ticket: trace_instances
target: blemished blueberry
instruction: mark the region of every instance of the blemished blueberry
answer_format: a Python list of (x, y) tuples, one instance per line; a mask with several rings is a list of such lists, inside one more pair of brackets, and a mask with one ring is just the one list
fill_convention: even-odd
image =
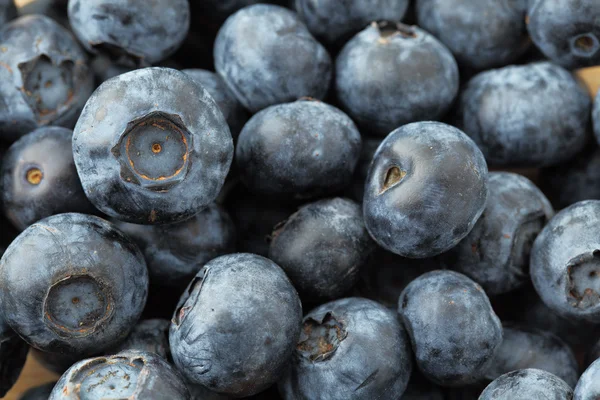
[(16, 19), (3, 28), (0, 35), (0, 98), (2, 105), (0, 112), (0, 140), (12, 143), (21, 136), (41, 126), (56, 125), (72, 128), (93, 88), (93, 77), (87, 64), (86, 55), (70, 32), (48, 17), (41, 15), (28, 15)]
[(373, 21), (385, 20), (390, 21), (401, 21), (409, 7), (409, 0), (306, 0), (295, 0), (295, 8), (299, 15), (313, 35), (328, 45), (336, 46), (342, 44)]
[(412, 370), (412, 357), (409, 340), (405, 330), (398, 320), (394, 312), (371, 300), (354, 297), (337, 300), (324, 304), (309, 312), (303, 320), (301, 336), (296, 346), (291, 363), (279, 385), (280, 392), (286, 400), (307, 399), (336, 400), (355, 399), (399, 399), (406, 389)]
[(414, 280), (405, 288), (400, 297), (398, 311), (410, 337), (417, 365), (422, 373), (434, 383), (444, 386), (462, 386), (476, 382), (484, 376), (485, 370), (489, 365), (502, 342), (503, 335), (501, 322), (494, 312), (487, 296), (479, 285), (464, 275), (451, 271), (440, 271), (428, 272)]
[(598, 143), (600, 143), (600, 91), (599, 89), (598, 93), (595, 98), (592, 111), (592, 116), (594, 131), (595, 136)]
[(131, 331), (126, 340), (110, 350), (109, 354), (116, 354), (125, 351), (142, 351), (156, 354), (168, 361), (170, 358), (170, 351), (168, 337), (169, 333), (170, 321), (163, 319), (147, 319), (139, 322)]
[(56, 374), (61, 375), (74, 364), (83, 358), (77, 354), (70, 354), (41, 351), (35, 348), (31, 348), (30, 353), (37, 362), (46, 369)]
[(507, 65), (517, 60), (529, 47), (531, 42), (528, 36), (525, 16), (527, 11), (522, 1), (470, 0), (416, 0), (416, 12), (419, 26), (434, 35), (452, 51), (458, 63), (463, 66), (479, 70)]
[(115, 345), (126, 337), (139, 318), (145, 304), (148, 287), (148, 273), (143, 257), (137, 246), (111, 224), (100, 218), (82, 214), (69, 213), (52, 216), (35, 223), (22, 232), (10, 245), (0, 261), (1, 309), (8, 324), (31, 345), (43, 351), (83, 355), (96, 353)]
[(111, 217), (132, 223), (147, 224), (174, 223), (190, 218), (215, 200), (222, 186), (233, 158), (233, 143), (228, 126), (218, 106), (206, 90), (196, 83), (186, 74), (173, 69), (153, 67), (135, 70), (118, 76), (103, 83), (88, 100), (74, 130), (73, 147), (75, 163), (86, 195), (97, 208)]
[(214, 50), (215, 68), (243, 106), (253, 113), (273, 105), (296, 100), (302, 97), (324, 98), (328, 90), (332, 72), (331, 58), (324, 47), (314, 39), (306, 27), (294, 12), (276, 5), (258, 4), (243, 8), (227, 19), (217, 35)]
[(522, 369), (507, 373), (501, 376), (488, 385), (479, 398), (479, 400), (500, 400), (533, 399), (566, 400), (571, 400), (573, 395), (573, 391), (571, 387), (560, 378), (548, 372), (537, 369)]
[(15, 5), (14, 0), (0, 0), (0, 27), (4, 27), (6, 23), (17, 17), (17, 10)]
[(591, 103), (589, 95), (567, 70), (548, 62), (540, 62), (531, 64), (505, 67), (480, 73), (470, 80), (461, 95), (457, 112), (457, 125), (476, 142), (491, 166), (530, 167), (539, 167), (553, 165), (569, 159), (582, 150), (588, 140)]
[(300, 335), (302, 308), (297, 292), (282, 269), (269, 259), (253, 254), (238, 253), (219, 257), (203, 266), (182, 296), (172, 321), (169, 338), (171, 351), (175, 364), (190, 382), (203, 385), (214, 392), (240, 397), (253, 395), (267, 388), (278, 380), (289, 360)]
[(349, 291), (357, 283), (359, 271), (375, 247), (364, 225), (360, 204), (344, 198), (334, 198), (319, 201), (305, 205), (276, 227), (272, 235), (268, 257), (281, 267), (289, 277), (305, 302), (339, 298)]
[(414, 26), (409, 26), (398, 23), (381, 22), (373, 23), (350, 40), (339, 54), (336, 61), (336, 90), (337, 96), (343, 107), (364, 131), (375, 135), (384, 136), (404, 124), (420, 121), (437, 120), (446, 114), (458, 93), (459, 85), (458, 67), (450, 51), (432, 35)]
[(210, 71), (199, 69), (185, 69), (181, 71), (186, 73), (195, 81), (203, 86), (215, 100), (224, 116), (229, 126), (233, 139), (236, 140), (240, 132), (248, 119), (247, 112), (219, 75)]
[(530, 272), (533, 284), (542, 301), (555, 312), (566, 318), (586, 320), (600, 324), (600, 225), (598, 220), (600, 216), (600, 200), (588, 200), (576, 203), (556, 214), (540, 233), (534, 243), (531, 255)]
[(190, 13), (188, 0), (154, 0), (151, 4), (144, 0), (129, 0), (125, 3), (108, 0), (68, 0), (68, 13), (70, 25), (81, 43), (88, 51), (107, 55), (118, 63), (128, 66), (137, 67), (155, 64), (165, 59), (176, 51), (187, 35), (190, 24)]
[(468, 276), (482, 286), (487, 294), (491, 296), (511, 291), (529, 282), (529, 263), (531, 248), (536, 237), (554, 213), (552, 206), (541, 191), (529, 179), (517, 174), (505, 172), (491, 172), (489, 176), (488, 188), (489, 192), (485, 210), (469, 234), (456, 246), (441, 256), (445, 267), (455, 270)]
[(213, 203), (186, 221), (164, 225), (138, 225), (121, 222), (115, 222), (119, 229), (130, 236), (138, 245), (144, 256), (148, 267), (151, 283), (160, 286), (169, 286), (183, 290), (194, 277), (203, 265), (218, 256), (234, 252), (236, 241), (235, 225), (226, 211), (220, 206)]
[(581, 68), (600, 64), (600, 25), (598, 21), (600, 17), (600, 3), (595, 0), (536, 0), (530, 1), (527, 27), (533, 42), (549, 59), (567, 68)]
[(60, 400), (123, 399), (174, 400), (191, 400), (190, 394), (180, 373), (161, 357), (153, 353), (140, 351), (126, 351), (115, 355), (92, 358), (80, 361), (63, 374), (52, 391), (49, 400)]
[(600, 398), (600, 360), (596, 360), (585, 370), (575, 387), (573, 400), (594, 400)]
[(456, 245), (469, 233), (484, 210), (488, 191), (488, 169), (482, 153), (471, 139), (454, 127), (439, 122), (420, 122), (403, 126), (389, 134), (377, 150), (370, 168), (365, 188), (363, 210), (366, 226), (370, 234), (381, 247), (396, 254), (411, 258), (424, 258), (434, 256), (448, 250)]
[(94, 213), (95, 209), (88, 200), (83, 191), (74, 163), (72, 149), (72, 130), (64, 128), (47, 126), (43, 127), (23, 136), (12, 145), (2, 159), (1, 179), (3, 208), (6, 216), (17, 229), (23, 230), (34, 222), (52, 215), (69, 212)]
[(335, 193), (343, 189), (350, 183), (360, 155), (361, 145), (361, 136), (352, 120), (340, 110), (323, 102), (310, 100), (300, 100), (295, 102), (272, 106), (254, 115), (244, 127), (238, 139), (236, 150), (236, 163), (240, 171), (241, 181), (251, 190), (258, 193), (283, 197), (308, 198)]
[(20, 400), (48, 400), (49, 397), (56, 383), (57, 382), (51, 382), (38, 386), (32, 388), (23, 393), (19, 399)]

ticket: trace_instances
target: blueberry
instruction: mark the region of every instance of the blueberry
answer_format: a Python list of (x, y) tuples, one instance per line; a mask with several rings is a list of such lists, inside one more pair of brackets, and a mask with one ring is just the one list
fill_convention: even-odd
[(301, 303), (293, 286), (281, 268), (271, 261), (261, 256), (240, 253), (218, 257), (203, 266), (182, 296), (170, 328), (170, 346), (175, 364), (190, 382), (202, 385), (215, 392), (241, 397), (255, 394), (267, 388), (277, 380), (287, 364), (299, 337), (302, 314)]
[(311, 33), (328, 45), (338, 45), (342, 44), (373, 21), (382, 20), (399, 21), (404, 17), (409, 4), (409, 0), (306, 0), (295, 0), (295, 7), (300, 17), (306, 24)]
[(282, 267), (291, 280), (303, 299), (307, 301), (317, 301), (323, 299), (335, 299), (347, 293), (357, 281), (359, 270), (375, 246), (364, 225), (361, 207), (353, 201), (341, 198), (333, 198), (308, 204), (302, 207), (285, 221), (278, 225), (273, 233), (268, 257)]
[(95, 206), (107, 215), (127, 222), (151, 224), (178, 222), (190, 218), (213, 201), (221, 189), (233, 157), (232, 139), (225, 120), (217, 105), (207, 91), (182, 72), (166, 68), (144, 68), (120, 75), (103, 83), (88, 100), (74, 130), (73, 145), (75, 163), (86, 195)]
[(236, 152), (236, 163), (240, 170), (242, 182), (253, 191), (264, 194), (301, 198), (309, 198), (338, 192), (349, 184), (360, 155), (361, 143), (360, 134), (351, 119), (337, 108), (318, 101), (300, 100), (295, 102), (272, 106), (253, 116), (243, 129), (239, 137)]
[(499, 400), (532, 399), (565, 400), (571, 400), (573, 395), (571, 387), (561, 379), (548, 372), (536, 369), (523, 369), (510, 372), (503, 375), (488, 385), (478, 400)]
[(174, 224), (150, 226), (116, 222), (117, 227), (127, 234), (136, 242), (143, 253), (148, 266), (151, 283), (160, 286), (169, 286), (183, 290), (204, 264), (216, 257), (234, 251), (236, 241), (235, 226), (226, 211), (220, 206), (213, 203), (188, 220)]
[(295, 13), (282, 7), (272, 5), (258, 4), (243, 8), (229, 18), (221, 28), (216, 39), (214, 48), (215, 68), (244, 107), (254, 113), (272, 105), (292, 101), (305, 96), (321, 99), (326, 95), (331, 78), (331, 59), (325, 48), (316, 41)]
[(8, 247), (0, 262), (0, 279), (3, 289), (0, 293), (1, 307), (8, 324), (32, 346), (44, 351), (83, 355), (92, 354), (113, 346), (127, 335), (141, 314), (146, 299), (148, 283), (148, 274), (142, 255), (136, 246), (111, 224), (97, 217), (71, 213), (52, 216), (31, 225)]
[(17, 17), (17, 10), (15, 6), (14, 0), (0, 0), (0, 27), (4, 27), (6, 23)]
[(308, 313), (304, 318), (302, 332), (290, 365), (279, 385), (280, 391), (286, 400), (307, 399), (333, 400), (338, 399), (397, 399), (401, 397), (407, 386), (412, 371), (412, 358), (409, 341), (405, 331), (392, 311), (373, 301), (355, 297), (337, 300), (320, 306)]
[(533, 242), (548, 220), (553, 216), (554, 212), (549, 202), (541, 191), (529, 179), (517, 174), (502, 172), (489, 173), (489, 193), (485, 210), (469, 234), (455, 247), (442, 256), (446, 266), (468, 276), (482, 286), (488, 295), (495, 295), (516, 289), (529, 281), (529, 259)]
[(596, 94), (595, 100), (593, 106), (592, 115), (594, 131), (597, 142), (600, 143), (600, 91), (599, 89), (597, 96)]
[(112, 356), (91, 358), (78, 362), (66, 371), (57, 383), (50, 396), (49, 400), (84, 400), (113, 398), (118, 399), (181, 400), (191, 400), (190, 394), (182, 378), (176, 370), (162, 358), (153, 353), (136, 351), (126, 351)]
[(74, 364), (83, 358), (77, 354), (67, 354), (41, 351), (32, 347), (30, 351), (33, 358), (42, 366), (47, 370), (59, 375), (61, 375)]
[(22, 137), (12, 145), (3, 158), (2, 169), (0, 174), (3, 191), (2, 196), (4, 211), (7, 217), (18, 229), (22, 230), (38, 220), (56, 214), (70, 212), (93, 213), (95, 209), (85, 196), (74, 163), (72, 149), (72, 131), (68, 129), (59, 127), (42, 127)]
[(551, 60), (567, 68), (580, 68), (600, 64), (600, 25), (598, 21), (600, 17), (600, 4), (595, 0), (536, 0), (530, 2), (528, 17), (529, 21), (527, 26), (532, 40), (539, 49)]
[(50, 382), (48, 383), (34, 387), (28, 390), (19, 397), (19, 400), (48, 400), (49, 397), (56, 383), (57, 382)]
[(140, 322), (134, 326), (126, 340), (110, 350), (110, 354), (115, 354), (129, 350), (153, 353), (168, 361), (170, 358), (170, 351), (168, 339), (170, 321), (163, 319), (149, 319)]
[(86, 56), (70, 32), (49, 18), (41, 15), (22, 16), (4, 27), (0, 34), (0, 96), (2, 106), (0, 110), (0, 140), (11, 142), (39, 127), (49, 125), (58, 125), (72, 128), (83, 106), (93, 89), (93, 79), (87, 64)]
[(575, 388), (573, 400), (592, 400), (600, 398), (600, 360), (596, 360), (585, 370)]
[(536, 290), (545, 304), (554, 311), (566, 318), (575, 319), (583, 319), (596, 323), (600, 323), (600, 225), (597, 220), (600, 216), (600, 201), (590, 200), (577, 203), (557, 213), (540, 233), (534, 243), (531, 256), (531, 277)]
[(458, 93), (459, 79), (457, 64), (449, 50), (430, 34), (416, 27), (395, 23), (381, 22), (372, 24), (350, 40), (338, 56), (336, 62), (336, 91), (340, 102), (350, 115), (364, 130), (376, 135), (383, 136), (402, 125), (412, 122), (427, 120), (437, 120), (445, 115)]
[(587, 92), (581, 87), (570, 73), (558, 66), (545, 62), (518, 66), (512, 66), (480, 73), (470, 80), (460, 98), (460, 103), (457, 115), (457, 123), (479, 146), (491, 166), (538, 167), (556, 164), (569, 159), (579, 152), (585, 145), (588, 138), (591, 101)]
[(416, 9), (419, 26), (431, 33), (449, 48), (462, 66), (479, 70), (506, 65), (515, 61), (528, 49), (531, 43), (527, 31), (525, 18), (526, 8), (522, 1), (473, 0), (469, 1), (457, 0), (417, 0)]
[(485, 208), (487, 193), (488, 170), (483, 156), (472, 140), (456, 128), (437, 122), (423, 122), (406, 125), (392, 132), (381, 144), (374, 157), (366, 183), (363, 209), (366, 227), (371, 235), (380, 246), (399, 255), (412, 258), (422, 258), (434, 256), (452, 248), (468, 234)]
[(463, 386), (477, 381), (482, 377), (502, 342), (503, 333), (500, 321), (494, 312), (487, 296), (480, 286), (464, 275), (451, 271), (433, 271), (418, 277), (405, 288), (400, 297), (398, 311), (407, 329), (415, 355), (417, 365), (426, 377), (435, 383), (444, 386)]
[(187, 35), (190, 23), (190, 13), (188, 0), (154, 0), (151, 4), (144, 0), (129, 0), (125, 3), (108, 0), (69, 0), (68, 5), (69, 22), (75, 34), (86, 49), (91, 52), (105, 54), (109, 56), (118, 63), (128, 66), (148, 66), (163, 60), (176, 51)]

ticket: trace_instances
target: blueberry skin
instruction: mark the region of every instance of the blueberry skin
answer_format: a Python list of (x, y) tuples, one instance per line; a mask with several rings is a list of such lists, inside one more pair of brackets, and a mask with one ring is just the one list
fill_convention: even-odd
[(17, 229), (23, 230), (34, 222), (52, 215), (69, 212), (92, 213), (96, 211), (84, 194), (74, 163), (72, 149), (72, 130), (60, 127), (42, 127), (22, 137), (9, 148), (2, 161), (1, 180), (3, 205), (6, 216)]
[(489, 192), (485, 210), (469, 234), (456, 246), (441, 256), (446, 267), (457, 271), (466, 275), (481, 285), (489, 296), (493, 296), (516, 289), (529, 281), (529, 259), (533, 242), (546, 223), (554, 214), (553, 208), (542, 192), (528, 179), (518, 174), (503, 172), (491, 172), (489, 176)]
[(394, 131), (382, 142), (375, 155), (367, 179), (363, 204), (363, 212), (366, 226), (370, 234), (381, 247), (396, 254), (411, 258), (424, 258), (434, 256), (448, 250), (456, 245), (469, 233), (484, 210), (488, 191), (488, 170), (483, 156), (473, 141), (458, 129), (439, 122), (422, 122), (406, 125)]
[(218, 34), (214, 46), (215, 68), (243, 106), (253, 113), (273, 105), (293, 101), (301, 97), (324, 98), (328, 90), (332, 72), (331, 58), (323, 46), (313, 38), (308, 30), (295, 13), (280, 6), (261, 4), (257, 4), (242, 9), (227, 19)]
[(93, 53), (107, 54), (118, 63), (132, 67), (147, 66), (160, 62), (176, 51), (187, 36), (190, 24), (190, 13), (188, 0), (157, 0), (150, 3), (144, 0), (129, 0), (125, 3), (115, 2), (111, 0), (69, 0), (68, 5), (69, 22), (75, 34), (86, 49)]
[(240, 397), (258, 393), (276, 382), (288, 362), (299, 337), (302, 315), (302, 307), (296, 291), (282, 269), (266, 258), (251, 254), (238, 253), (219, 257), (204, 265), (182, 296), (172, 321), (169, 338), (171, 350), (175, 364), (190, 382), (203, 385), (214, 392)]
[(414, 280), (405, 288), (400, 297), (398, 311), (410, 337), (417, 365), (422, 373), (434, 383), (444, 386), (463, 386), (477, 381), (482, 377), (502, 342), (503, 334), (500, 321), (494, 312), (487, 296), (479, 285), (464, 275), (451, 271), (440, 271), (428, 272)]
[(597, 399), (600, 395), (600, 360), (596, 360), (585, 370), (576, 386), (575, 387), (573, 400), (592, 400)]
[(303, 299), (314, 301), (321, 299), (335, 299), (349, 291), (357, 281), (359, 270), (375, 247), (364, 225), (361, 206), (350, 200), (341, 198), (334, 198), (311, 203), (302, 207), (276, 228), (272, 235), (269, 253), (269, 258), (282, 267), (291, 280)]
[(529, 21), (527, 27), (533, 42), (546, 56), (554, 62), (570, 69), (592, 66), (600, 64), (600, 25), (598, 21), (600, 14), (600, 3), (594, 0), (583, 0), (575, 2), (571, 0), (536, 0), (530, 2), (528, 15)]
[(576, 203), (556, 214), (545, 227), (535, 240), (531, 254), (530, 273), (534, 287), (544, 303), (555, 312), (566, 318), (577, 320), (582, 319), (600, 324), (600, 285), (598, 278), (600, 271), (600, 227), (598, 220), (600, 213), (600, 201), (589, 200)]
[(168, 361), (170, 358), (170, 350), (168, 338), (169, 333), (170, 321), (163, 319), (149, 319), (139, 322), (132, 330), (126, 340), (110, 350), (109, 354), (115, 354), (129, 350), (153, 353)]
[(248, 120), (248, 116), (246, 111), (219, 75), (210, 71), (199, 69), (185, 69), (181, 71), (185, 73), (205, 88), (217, 103), (227, 122), (234, 140), (236, 140), (243, 127)]
[(366, 131), (375, 135), (384, 136), (393, 130), (407, 123), (428, 120), (438, 120), (447, 112), (458, 93), (459, 85), (458, 67), (450, 51), (430, 34), (416, 27), (383, 22), (372, 24), (350, 40), (339, 54), (336, 61), (336, 91), (338, 99), (351, 117)]
[(472, 0), (468, 1), (460, 0), (416, 0), (416, 10), (418, 25), (435, 36), (451, 50), (458, 63), (465, 67), (482, 70), (506, 65), (515, 61), (528, 49), (531, 43), (528, 36), (526, 24), (526, 8), (522, 1), (512, 0)]
[(349, 117), (337, 108), (318, 101), (300, 100), (295, 102), (272, 106), (254, 115), (244, 127), (238, 139), (236, 150), (236, 163), (239, 168), (242, 182), (254, 192), (285, 197), (310, 198), (338, 192), (349, 184), (360, 155), (361, 145), (361, 137), (355, 125)]
[(324, 0), (295, 0), (295, 8), (299, 15), (313, 35), (323, 42), (329, 45), (338, 45), (342, 44), (373, 21), (385, 20), (390, 21), (401, 21), (408, 8), (409, 0)]
[(563, 380), (548, 372), (536, 369), (523, 369), (510, 372), (503, 375), (488, 385), (479, 398), (479, 400), (503, 400), (526, 399), (572, 400), (573, 390)]
[(480, 73), (470, 80), (460, 97), (457, 118), (458, 126), (474, 140), (481, 149), (490, 165), (501, 167), (541, 167), (556, 164), (569, 159), (582, 150), (588, 139), (591, 102), (588, 94), (567, 70), (547, 62), (543, 62), (517, 66), (512, 66)]
[(69, 213), (56, 215), (34, 223), (19, 235), (8, 248), (0, 261), (0, 291), (1, 307), (7, 322), (21, 337), (34, 347), (49, 352), (83, 355), (96, 353), (112, 346), (126, 337), (141, 314), (146, 300), (148, 285), (148, 274), (142, 255), (136, 245), (109, 223), (99, 218), (82, 214)]
[(409, 341), (404, 328), (399, 322), (394, 312), (375, 302), (367, 299), (354, 297), (341, 299), (324, 304), (309, 312), (304, 318), (302, 332), (290, 365), (279, 384), (279, 390), (285, 400), (314, 399), (329, 400), (344, 399), (397, 399), (401, 397), (407, 386), (412, 370), (412, 358)]
[(72, 128), (93, 88), (93, 77), (88, 67), (86, 55), (70, 32), (48, 17), (41, 15), (29, 15), (18, 18), (4, 27), (0, 35), (0, 46), (4, 49), (0, 54), (0, 100), (3, 106), (0, 112), (0, 141), (13, 142), (23, 135), (39, 127), (50, 125), (56, 125)]
[(19, 400), (48, 400), (49, 397), (56, 383), (57, 382), (50, 382), (45, 384), (32, 388), (28, 390), (19, 397)]
[(162, 358), (153, 353), (140, 351), (126, 351), (112, 356), (91, 358), (78, 362), (62, 375), (50, 395), (49, 400), (70, 400), (112, 398), (121, 398), (159, 400), (191, 400), (190, 394), (183, 379), (176, 369)]
[(229, 215), (222, 207), (213, 203), (189, 219), (179, 223), (164, 225), (138, 225), (121, 222), (116, 222), (117, 227), (132, 238), (143, 253), (148, 266), (151, 283), (160, 286), (166, 286), (184, 290), (203, 265), (218, 256), (234, 252), (236, 240), (235, 226)]
[(103, 83), (88, 100), (74, 130), (73, 147), (75, 163), (86, 195), (95, 206), (109, 216), (128, 222), (142, 224), (174, 223), (188, 219), (210, 204), (217, 196), (223, 184), (233, 158), (233, 143), (225, 118), (208, 92), (184, 73), (172, 69), (155, 67), (135, 70), (118, 76)]
[(599, 89), (598, 93), (595, 98), (592, 111), (592, 116), (594, 131), (595, 136), (598, 143), (600, 143), (600, 91)]

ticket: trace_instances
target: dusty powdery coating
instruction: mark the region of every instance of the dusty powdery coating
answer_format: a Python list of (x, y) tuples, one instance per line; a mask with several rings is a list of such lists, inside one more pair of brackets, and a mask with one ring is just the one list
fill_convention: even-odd
[(592, 116), (595, 136), (599, 144), (600, 142), (600, 89), (597, 94), (593, 105)]
[(430, 34), (414, 26), (383, 22), (372, 24), (349, 41), (338, 56), (336, 62), (336, 93), (343, 107), (349, 114), (366, 131), (383, 137), (400, 126), (411, 122), (429, 120), (438, 120), (446, 113), (458, 93), (459, 85), (458, 67), (450, 51)]
[(223, 184), (233, 157), (233, 143), (228, 126), (218, 106), (207, 91), (182, 72), (167, 68), (144, 68), (120, 75), (103, 83), (88, 100), (74, 130), (73, 149), (76, 167), (87, 196), (96, 207), (109, 216), (128, 222), (144, 224), (174, 223), (190, 218), (215, 200)]
[(107, 54), (118, 63), (135, 67), (152, 65), (166, 58), (177, 50), (187, 35), (190, 23), (190, 13), (188, 0), (154, 0), (150, 2), (143, 0), (129, 0), (125, 2), (120, 2), (112, 0), (69, 0), (68, 8), (69, 22), (75, 34), (86, 49), (91, 52)]
[(0, 291), (1, 309), (8, 324), (32, 346), (44, 351), (82, 355), (93, 354), (115, 345), (126, 337), (140, 316), (146, 301), (148, 286), (148, 274), (142, 254), (134, 244), (111, 224), (99, 218), (87, 215), (70, 213), (49, 217), (30, 226), (11, 243), (0, 262)]
[(484, 154), (489, 165), (504, 166), (540, 167), (556, 164), (569, 159), (582, 150), (588, 138), (591, 103), (589, 95), (567, 70), (547, 62), (513, 66), (483, 72), (477, 75), (468, 83), (459, 100), (458, 124), (477, 144)]
[(368, 399), (397, 399), (401, 397), (407, 386), (412, 370), (412, 358), (409, 341), (405, 331), (394, 312), (373, 301), (356, 297), (337, 300), (320, 306), (308, 313), (304, 319), (302, 332), (290, 365), (279, 384), (280, 391), (285, 399), (357, 400)]
[(123, 399), (176, 400), (191, 400), (190, 394), (183, 379), (177, 370), (161, 357), (153, 353), (138, 351), (125, 351), (115, 355), (87, 359), (78, 362), (62, 375), (51, 394), (49, 400), (82, 400), (118, 398)]
[(598, 359), (589, 366), (582, 375), (575, 388), (573, 400), (594, 400), (600, 398), (600, 359)]
[(0, 110), (0, 140), (12, 142), (21, 136), (41, 126), (50, 125), (58, 125), (72, 128), (77, 119), (82, 108), (93, 89), (93, 77), (87, 65), (86, 55), (70, 32), (48, 17), (40, 15), (29, 15), (17, 19), (5, 26), (0, 35), (0, 103), (3, 105)]
[(486, 369), (502, 342), (503, 335), (500, 321), (494, 312), (487, 296), (480, 286), (464, 275), (451, 271), (440, 270), (427, 273), (414, 280), (405, 288), (400, 297), (398, 310), (410, 337), (417, 364), (425, 376), (435, 383), (445, 386), (463, 386), (477, 381), (483, 377)]
[(389, 251), (409, 258), (422, 258), (434, 256), (452, 248), (469, 233), (486, 206), (488, 172), (484, 157), (473, 141), (458, 129), (439, 122), (421, 122), (406, 125), (394, 131), (382, 142), (373, 159), (365, 187), (363, 212), (367, 229), (378, 244)]
[(320, 99), (325, 98), (331, 78), (331, 58), (323, 46), (316, 41), (295, 13), (282, 7), (262, 4), (246, 7), (229, 17), (218, 33), (214, 50), (215, 68), (242, 104), (253, 113), (272, 105), (292, 101), (305, 96)]
[(170, 321), (163, 319), (149, 319), (138, 322), (132, 330), (127, 339), (111, 350), (106, 354), (115, 354), (126, 350), (141, 351), (153, 353), (168, 361), (170, 358), (170, 350), (168, 340)]
[(488, 385), (479, 398), (479, 400), (503, 400), (526, 399), (570, 400), (573, 399), (573, 390), (563, 380), (548, 372), (536, 369), (523, 369), (504, 374)]
[(299, 337), (302, 317), (302, 307), (295, 289), (282, 269), (269, 259), (251, 254), (239, 253), (219, 257), (209, 262), (200, 270), (183, 295), (173, 317), (170, 332), (170, 346), (175, 364), (190, 382), (203, 385), (216, 392), (240, 397), (253, 395), (267, 388), (277, 381), (286, 366)]

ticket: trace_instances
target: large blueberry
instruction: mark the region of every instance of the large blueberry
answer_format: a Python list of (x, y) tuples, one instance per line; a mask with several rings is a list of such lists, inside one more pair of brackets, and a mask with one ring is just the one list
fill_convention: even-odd
[(479, 398), (479, 400), (504, 400), (527, 399), (570, 400), (573, 398), (573, 391), (570, 386), (558, 377), (548, 372), (537, 369), (521, 369), (504, 374), (488, 385)]
[(244, 107), (254, 113), (271, 105), (292, 101), (302, 97), (310, 97), (321, 99), (326, 95), (331, 78), (331, 59), (324, 47), (315, 40), (296, 14), (289, 10), (275, 5), (258, 4), (244, 8), (228, 18), (220, 30), (215, 42), (214, 55), (216, 69)]
[(457, 118), (457, 123), (478, 145), (486, 157), (489, 164), (494, 166), (535, 167), (553, 165), (569, 159), (579, 152), (585, 145), (588, 138), (591, 102), (588, 94), (569, 72), (558, 66), (547, 62), (543, 62), (517, 66), (512, 66), (480, 73), (470, 80), (461, 95)]
[(575, 388), (573, 400), (595, 400), (600, 398), (600, 359), (594, 362), (585, 370)]
[(352, 118), (366, 131), (383, 137), (400, 126), (411, 122), (436, 120), (444, 116), (458, 93), (459, 85), (458, 67), (450, 51), (433, 36), (417, 27), (383, 22), (372, 24), (349, 41), (338, 56), (336, 62), (336, 91), (340, 102)]
[(452, 248), (469, 233), (484, 210), (488, 191), (488, 170), (483, 156), (473, 141), (458, 129), (438, 122), (422, 122), (406, 125), (394, 131), (382, 142), (373, 159), (366, 182), (363, 209), (366, 226), (372, 236), (379, 245), (392, 252), (409, 258), (422, 258), (434, 256)]
[(320, 306), (308, 313), (303, 320), (302, 332), (290, 365), (279, 385), (280, 391), (286, 400), (313, 399), (323, 400), (399, 399), (407, 387), (412, 368), (412, 356), (408, 337), (394, 312), (371, 300), (353, 297), (337, 300)]
[(464, 275), (451, 271), (433, 271), (417, 278), (406, 287), (400, 296), (398, 311), (410, 336), (418, 367), (429, 380), (444, 386), (461, 386), (475, 382), (483, 377), (485, 372), (502, 342), (503, 334), (500, 321), (494, 312), (487, 296), (480, 286)]
[(103, 83), (88, 100), (74, 130), (73, 145), (74, 159), (86, 195), (95, 206), (109, 216), (129, 222), (145, 224), (173, 223), (190, 218), (213, 201), (221, 189), (233, 157), (233, 146), (229, 128), (218, 106), (206, 90), (184, 73), (169, 68), (144, 68), (120, 75)]
[(289, 360), (300, 333), (302, 313), (301, 303), (295, 289), (282, 269), (270, 260), (253, 254), (240, 253), (218, 257), (203, 266), (182, 296), (172, 321), (170, 332), (170, 347), (175, 364), (189, 381), (203, 385), (213, 391), (238, 397), (256, 394), (272, 385), (278, 379)]

